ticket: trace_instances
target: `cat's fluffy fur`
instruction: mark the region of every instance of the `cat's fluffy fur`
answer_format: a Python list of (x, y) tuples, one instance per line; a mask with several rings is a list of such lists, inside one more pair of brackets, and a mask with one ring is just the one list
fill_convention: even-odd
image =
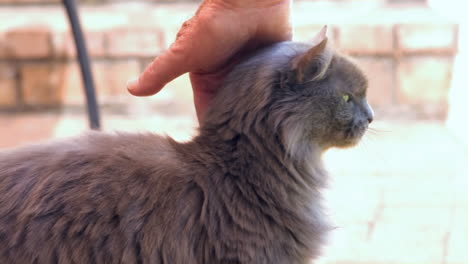
[[(245, 61), (233, 70), (200, 127), (200, 134), (188, 143), (180, 143), (157, 135), (89, 133), (80, 137), (0, 152), (0, 263), (147, 263), (192, 264), (226, 263), (259, 264), (302, 264), (317, 256), (329, 227), (321, 207), (320, 189), (325, 185), (326, 175), (320, 161), (323, 150), (333, 146), (347, 146), (355, 144), (362, 135), (372, 117), (364, 97), (366, 82), (361, 72), (346, 59), (322, 47), (286, 42), (267, 48)], [(352, 96), (356, 103), (343, 102), (341, 95), (344, 91)], [(307, 60), (307, 63), (293, 64), (293, 60)]]

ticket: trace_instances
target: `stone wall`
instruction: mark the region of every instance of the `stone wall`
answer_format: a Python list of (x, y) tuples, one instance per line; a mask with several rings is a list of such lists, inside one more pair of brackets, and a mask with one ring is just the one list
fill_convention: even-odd
[[(457, 36), (458, 30), (457, 26), (448, 24), (444, 25), (414, 24), (397, 24), (388, 26), (367, 26), (343, 27), (338, 30), (340, 37), (338, 41), (339, 47), (354, 57), (368, 75), (369, 83), (368, 97), (371, 103), (378, 108), (385, 108), (386, 113), (400, 114), (407, 114), (412, 113), (424, 118), (436, 117), (440, 118), (445, 116), (448, 108), (447, 99), (451, 82), (451, 77), (454, 55), (457, 49)], [(354, 36), (360, 36), (357, 40)]]
[[(396, 9), (376, 9), (373, 17), (364, 17), (350, 22), (318, 17), (310, 19), (300, 14), (317, 12), (317, 7), (310, 3), (297, 3), (295, 7), (295, 40), (306, 41), (325, 23), (330, 25), (330, 36), (336, 48), (353, 56), (366, 72), (370, 80), (369, 97), (370, 102), (378, 112), (395, 115), (409, 115), (428, 118), (440, 118), (445, 116), (447, 111), (447, 98), (451, 77), (452, 61), (457, 49), (458, 25), (434, 18), (434, 14), (426, 8), (406, 9), (400, 12)], [(171, 43), (181, 23), (192, 15), (196, 8), (196, 4), (161, 4), (88, 7), (81, 10), (85, 30), (100, 104), (126, 112), (142, 103), (153, 110), (181, 112), (192, 111), (190, 85), (186, 76), (179, 78), (159, 95), (144, 100), (131, 97), (126, 92), (125, 83), (129, 79), (137, 76), (151, 60)], [(83, 89), (71, 34), (60, 6), (32, 8), (17, 7), (0, 9), (0, 20), (5, 21), (0, 27), (0, 111), (18, 111), (68, 107), (82, 107), (84, 103)], [(322, 14), (333, 13), (348, 12), (331, 6), (328, 11), (321, 10)], [(420, 13), (419, 18), (400, 19), (407, 16), (403, 12)], [(23, 12), (20, 18), (14, 13)]]

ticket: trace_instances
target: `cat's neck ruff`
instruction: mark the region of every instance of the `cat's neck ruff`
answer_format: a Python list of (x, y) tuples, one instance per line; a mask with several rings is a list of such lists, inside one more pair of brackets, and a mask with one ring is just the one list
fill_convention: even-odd
[(322, 151), (317, 145), (310, 142), (297, 142), (294, 149), (288, 149), (288, 145), (284, 142), (283, 138), (279, 133), (268, 131), (268, 128), (257, 123), (259, 122), (253, 122), (249, 129), (244, 128), (242, 131), (237, 131), (226, 123), (220, 127), (204, 128), (201, 134), (193, 141), (208, 155), (222, 155), (215, 158), (217, 163), (224, 162), (223, 166), (228, 167), (237, 166), (242, 168), (241, 173), (236, 177), (248, 177), (253, 178), (260, 183), (264, 180), (275, 181), (279, 184), (295, 190), (302, 195), (307, 196), (312, 192), (317, 192), (326, 185), (327, 174), (325, 170), (321, 159)]

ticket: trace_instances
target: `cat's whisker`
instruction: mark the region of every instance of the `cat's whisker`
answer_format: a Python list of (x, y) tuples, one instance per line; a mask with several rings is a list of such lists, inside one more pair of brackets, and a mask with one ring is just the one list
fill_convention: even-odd
[(367, 153), (368, 151), (368, 147), (366, 139), (368, 138), (364, 137), (363, 137), (360, 142), (360, 147), (363, 148)]
[(383, 136), (379, 131), (370, 130), (368, 129), (365, 134), (363, 138), (364, 139), (371, 141), (373, 141), (377, 140)]
[(370, 131), (378, 133), (390, 133), (393, 131), (389, 130), (386, 130), (378, 128), (372, 127), (368, 127), (368, 131)]
[(373, 137), (375, 136), (376, 137), (381, 135), (377, 132), (373, 131), (367, 131), (366, 134), (367, 137)]
[(372, 127), (368, 127), (366, 133), (366, 135), (371, 135), (377, 137), (384, 136), (384, 134), (388, 133), (392, 133), (392, 131), (390, 130), (386, 130), (378, 128)]
[(373, 141), (373, 137), (372, 139), (369, 135), (364, 136), (361, 140), (361, 141), (364, 147), (365, 146), (367, 149), (369, 145), (369, 142)]

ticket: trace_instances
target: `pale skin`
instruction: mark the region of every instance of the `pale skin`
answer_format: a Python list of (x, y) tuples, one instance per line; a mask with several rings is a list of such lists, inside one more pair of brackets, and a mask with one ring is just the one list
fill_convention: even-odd
[(136, 96), (148, 96), (157, 93), (168, 83), (182, 74), (189, 72), (194, 96), (194, 102), (198, 120), (202, 121), (205, 113), (225, 77), (236, 63), (244, 56), (255, 50), (272, 43), (288, 40), (292, 38), (292, 31), (289, 19), (290, 0), (205, 0), (200, 6), (194, 16), (183, 24), (174, 43), (151, 63), (137, 79), (128, 83), (127, 87), (130, 93)]

